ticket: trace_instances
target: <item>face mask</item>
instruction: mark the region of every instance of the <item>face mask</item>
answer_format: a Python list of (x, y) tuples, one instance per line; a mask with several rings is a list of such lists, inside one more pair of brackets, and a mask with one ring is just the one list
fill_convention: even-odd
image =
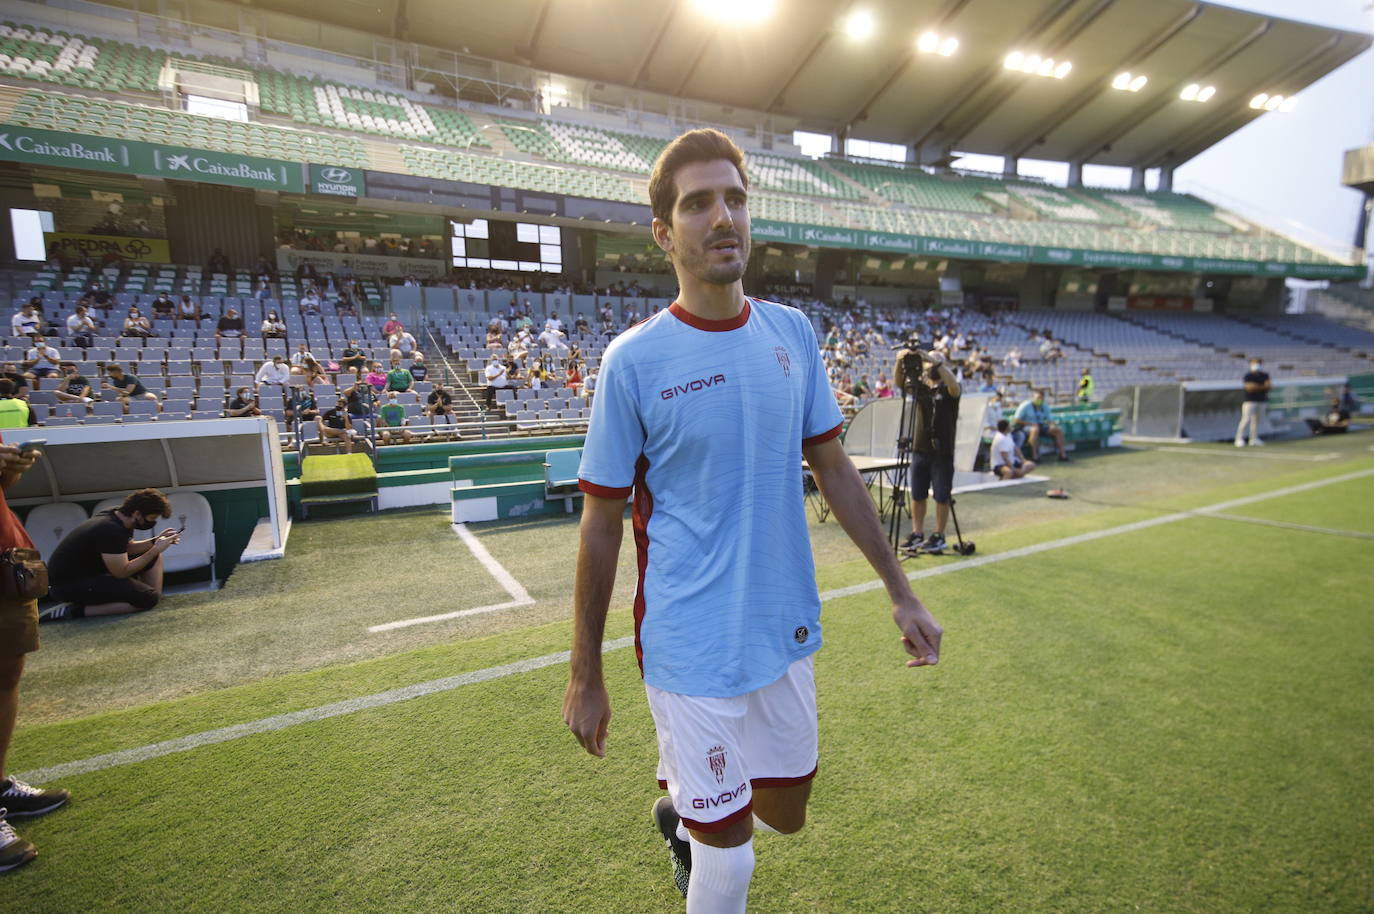
[(134, 524), (134, 528), (141, 531), (151, 530), (156, 525), (156, 518), (151, 518), (144, 516), (142, 520)]

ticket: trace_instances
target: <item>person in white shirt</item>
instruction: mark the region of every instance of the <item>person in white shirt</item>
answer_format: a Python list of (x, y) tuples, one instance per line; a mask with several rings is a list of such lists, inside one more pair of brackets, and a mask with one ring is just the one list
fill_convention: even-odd
[(997, 432), (991, 444), (991, 464), (994, 475), (1003, 480), (1021, 478), (1032, 472), (1036, 467), (1036, 462), (1022, 459), (1009, 432), (1010, 424), (1007, 419), (1000, 419), (996, 424)]
[(559, 319), (556, 311), (553, 311), (545, 322), (545, 331), (549, 330), (562, 331), (563, 327), (563, 322)]
[(403, 328), (400, 332), (392, 334), (388, 342), (390, 350), (390, 357), (394, 359), (408, 358), (416, 350), (417, 344), (414, 336)]
[[(61, 358), (59, 351), (47, 345), (45, 341), (40, 335), (34, 338), (33, 347), (29, 348), (23, 365), (26, 376), (36, 379), (59, 374)], [(39, 389), (35, 382), (34, 389)]]
[(85, 305), (78, 304), (74, 314), (70, 315), (66, 320), (69, 336), (75, 345), (84, 348), (89, 348), (93, 343), (93, 338), (98, 330)]
[(549, 353), (548, 361), (556, 368), (560, 359), (566, 356), (569, 350), (564, 340), (564, 335), (560, 330), (553, 328), (547, 328), (539, 335), (539, 342)]
[(264, 338), (273, 338), (284, 339), (286, 335), (286, 326), (277, 313), (275, 311), (269, 312), (262, 322), (261, 329), (261, 333)]
[(508, 384), (508, 370), (498, 355), (493, 355), (488, 365), (485, 369), (485, 374), (487, 385), (485, 403), (485, 409), (489, 411), (494, 407), (497, 390), (506, 388)]
[(306, 374), (305, 370), (308, 360), (314, 361), (313, 353), (308, 349), (306, 343), (300, 343), (296, 352), (292, 354), (290, 361), (291, 371), (296, 374)]
[(41, 331), (42, 319), (32, 304), (26, 303), (12, 318), (12, 336), (32, 336), (37, 334)]
[(279, 355), (274, 355), (271, 362), (264, 363), (255, 376), (255, 382), (261, 394), (261, 388), (268, 385), (277, 386), (283, 394), (290, 381), (291, 371), (283, 356)]

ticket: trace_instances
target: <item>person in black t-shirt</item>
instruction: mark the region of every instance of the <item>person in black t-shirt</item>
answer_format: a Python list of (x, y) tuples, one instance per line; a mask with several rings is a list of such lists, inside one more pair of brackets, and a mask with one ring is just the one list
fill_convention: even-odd
[(1272, 386), (1270, 376), (1262, 370), (1262, 360), (1257, 357), (1250, 360), (1249, 370), (1243, 377), (1244, 401), (1234, 443), (1237, 448), (1246, 445), (1245, 437), (1248, 428), (1248, 442), (1251, 447), (1265, 443), (1260, 439), (1260, 427), (1265, 423), (1265, 414), (1269, 392)]
[[(945, 546), (945, 530), (948, 519), (952, 489), (955, 442), (961, 387), (942, 354), (936, 351), (921, 354), (928, 370), (917, 382), (913, 426), (911, 466), (912, 530), (901, 546), (908, 551), (941, 552)], [(927, 495), (932, 493), (936, 504), (935, 530), (927, 539), (923, 534)], [(896, 375), (902, 376), (902, 364), (899, 360)]]
[(139, 398), (151, 400), (158, 403), (159, 412), (161, 408), (158, 396), (147, 390), (138, 377), (125, 372), (121, 366), (116, 364), (107, 365), (108, 380), (102, 384), (103, 389), (114, 391), (116, 397), (123, 405), (126, 415), (129, 410), (129, 404), (132, 399)]
[(335, 407), (318, 416), (316, 423), (321, 443), (327, 443), (331, 441), (343, 441), (349, 454), (353, 453), (353, 440), (357, 437), (358, 431), (354, 428), (346, 398), (340, 396)]
[(413, 381), (420, 382), (427, 380), (427, 366), (421, 353), (417, 352), (409, 368)]
[(432, 391), (427, 398), (427, 402), (424, 413), (432, 419), (436, 416), (453, 416), (451, 394), (446, 390), (441, 382), (436, 382)]
[(92, 400), (92, 394), (88, 379), (81, 375), (76, 365), (70, 362), (66, 362), (61, 365), (64, 375), (60, 384), (55, 391), (56, 400), (63, 403), (78, 403), (89, 404)]
[(350, 339), (348, 346), (342, 352), (339, 365), (343, 371), (352, 372), (360, 368), (367, 368), (367, 358), (359, 346), (358, 341)]
[(1344, 407), (1341, 396), (1332, 399), (1326, 414), (1320, 419), (1310, 418), (1304, 419), (1313, 435), (1334, 434), (1342, 434), (1347, 432), (1350, 424), (1351, 413)]
[(244, 324), (236, 309), (230, 307), (218, 321), (215, 333), (216, 339), (229, 338), (242, 338), (244, 334)]
[(42, 614), (42, 621), (76, 617), (122, 614), (151, 609), (161, 598), (163, 583), (162, 553), (179, 541), (179, 531), (169, 527), (150, 539), (133, 540), (133, 531), (150, 531), (160, 518), (171, 517), (171, 507), (165, 495), (153, 488), (138, 490), (126, 497), (118, 508), (100, 512), (70, 531), (53, 550), (48, 566), (52, 597), (65, 603)]
[(225, 412), (225, 417), (250, 417), (262, 415), (257, 399), (249, 387), (241, 386), (235, 392), (235, 397), (231, 399)]

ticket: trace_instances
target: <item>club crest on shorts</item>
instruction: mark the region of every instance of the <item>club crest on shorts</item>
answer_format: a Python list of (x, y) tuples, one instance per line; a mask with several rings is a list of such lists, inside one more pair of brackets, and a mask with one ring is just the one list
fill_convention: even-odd
[(775, 355), (783, 371), (785, 376), (790, 376), (790, 358), (787, 349), (781, 345), (775, 348)]
[(805, 626), (798, 626), (794, 632), (794, 640), (799, 644), (804, 644), (809, 636), (809, 629)]
[(718, 784), (723, 783), (725, 774), (726, 762), (726, 752), (723, 746), (716, 745), (707, 750), (707, 759), (711, 770)]

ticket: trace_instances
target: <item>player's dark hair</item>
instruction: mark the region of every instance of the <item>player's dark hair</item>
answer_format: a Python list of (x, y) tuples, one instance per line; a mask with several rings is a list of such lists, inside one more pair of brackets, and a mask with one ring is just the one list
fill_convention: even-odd
[(667, 224), (672, 225), (672, 213), (678, 197), (675, 174), (685, 165), (697, 162), (728, 161), (735, 167), (746, 191), (749, 185), (743, 153), (729, 136), (714, 128), (701, 128), (684, 133), (671, 142), (660, 154), (654, 165), (649, 182), (649, 192), (652, 215)]
[(1004, 419), (1000, 419), (997, 424), (997, 431), (1005, 434), (1009, 430), (1010, 426), (1008, 420)]
[(126, 497), (119, 508), (120, 513), (128, 516), (135, 512), (141, 512), (146, 517), (170, 517), (172, 512), (170, 504), (166, 496), (155, 488), (145, 488), (135, 491)]

